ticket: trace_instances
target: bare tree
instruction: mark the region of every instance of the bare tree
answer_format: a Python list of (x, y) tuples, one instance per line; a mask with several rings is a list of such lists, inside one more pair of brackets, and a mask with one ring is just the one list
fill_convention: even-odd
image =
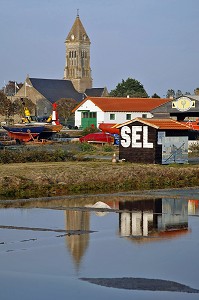
[(64, 120), (64, 125), (66, 125), (68, 118), (72, 115), (72, 111), (75, 107), (77, 104), (77, 103), (74, 99), (70, 99), (62, 98), (57, 101), (57, 110), (59, 118), (63, 118)]
[(7, 118), (8, 118), (13, 114), (13, 110), (12, 103), (1, 90), (0, 92), (0, 114), (6, 117)]
[(33, 115), (35, 112), (36, 106), (30, 99), (26, 98), (16, 98), (18, 99), (14, 100), (13, 105), (13, 110), (14, 114), (17, 114), (21, 116), (22, 117), (26, 116), (25, 115), (25, 110), (26, 108), (31, 112), (29, 113)]

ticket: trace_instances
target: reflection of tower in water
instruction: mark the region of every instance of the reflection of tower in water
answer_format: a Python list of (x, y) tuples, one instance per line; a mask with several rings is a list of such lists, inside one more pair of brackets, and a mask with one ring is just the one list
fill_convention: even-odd
[[(76, 233), (78, 234), (67, 235), (66, 238), (66, 243), (76, 265), (79, 266), (79, 265), (84, 254), (89, 244), (89, 234), (87, 233), (79, 233), (81, 234)], [(65, 211), (66, 221), (66, 230), (73, 231), (71, 230), (78, 231), (89, 231), (90, 225), (90, 213), (86, 211), (77, 211), (72, 210), (68, 211)]]

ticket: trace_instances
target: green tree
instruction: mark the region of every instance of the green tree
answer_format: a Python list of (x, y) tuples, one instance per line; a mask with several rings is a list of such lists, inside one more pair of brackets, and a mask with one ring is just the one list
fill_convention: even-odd
[(117, 85), (115, 89), (111, 91), (109, 95), (113, 97), (128, 97), (126, 96), (133, 97), (143, 98), (147, 97), (148, 99), (148, 95), (143, 86), (140, 82), (135, 79), (129, 78), (125, 81), (122, 78), (122, 82)]
[(75, 107), (77, 104), (77, 102), (73, 99), (72, 98), (70, 99), (62, 98), (57, 101), (57, 110), (59, 118), (65, 119), (64, 120), (64, 125), (68, 124), (67, 123), (68, 118), (72, 115), (72, 111)]
[(195, 95), (199, 95), (199, 87), (195, 89), (194, 92)]
[(159, 98), (161, 97), (157, 94), (155, 93), (150, 97), (153, 98)]
[(168, 98), (173, 98), (171, 97), (175, 98), (175, 91), (172, 89), (168, 89), (166, 96)]
[(182, 96), (183, 95), (181, 90), (177, 90), (176, 94), (175, 92), (175, 97), (178, 98)]

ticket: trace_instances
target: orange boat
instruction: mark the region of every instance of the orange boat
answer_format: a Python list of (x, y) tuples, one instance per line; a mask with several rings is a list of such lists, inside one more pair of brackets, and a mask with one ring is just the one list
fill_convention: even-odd
[(115, 127), (119, 125), (120, 124), (106, 123), (100, 123), (99, 125), (99, 129), (103, 131), (104, 132), (106, 132), (112, 134), (119, 134), (119, 129), (118, 129)]
[(184, 121), (183, 124), (185, 124), (190, 127), (191, 130), (199, 130), (199, 120), (197, 119), (194, 121), (188, 121), (185, 123)]

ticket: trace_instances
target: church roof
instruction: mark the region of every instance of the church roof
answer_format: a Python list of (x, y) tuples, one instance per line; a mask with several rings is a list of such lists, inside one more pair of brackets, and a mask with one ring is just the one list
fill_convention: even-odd
[(71, 98), (79, 102), (83, 99), (83, 95), (75, 90), (75, 89), (71, 81), (69, 80), (49, 79), (29, 78), (30, 81), (33, 87), (41, 94), (52, 103), (56, 102), (57, 101), (62, 98), (66, 98), (70, 99)]
[(66, 39), (66, 41), (69, 40), (71, 40), (71, 36), (74, 36), (74, 41), (82, 41), (89, 42), (90, 44), (90, 40), (89, 37), (88, 37), (83, 25), (79, 17), (79, 15), (78, 14), (73, 25)]
[(87, 95), (85, 96), (96, 97), (102, 97), (104, 90), (104, 88), (92, 88), (90, 89), (86, 89), (85, 93)]
[(82, 104), (88, 100), (92, 101), (95, 105), (99, 107), (102, 111), (107, 112), (114, 112), (112, 111), (119, 112), (150, 112), (151, 110), (168, 102), (172, 100), (165, 98), (129, 98), (109, 97), (88, 97), (85, 99), (80, 103), (78, 105), (73, 111), (76, 111)]

